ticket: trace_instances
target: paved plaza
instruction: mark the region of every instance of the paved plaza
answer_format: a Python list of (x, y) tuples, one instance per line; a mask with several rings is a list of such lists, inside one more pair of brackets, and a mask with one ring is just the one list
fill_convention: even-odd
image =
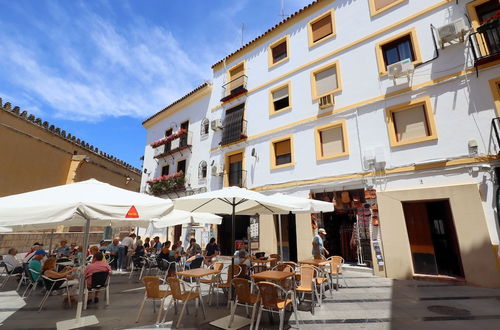
[[(322, 307), (316, 308), (314, 316), (310, 313), (308, 303), (303, 303), (299, 308), (299, 320), (301, 329), (448, 329), (500, 329), (500, 290), (433, 282), (393, 280), (355, 271), (346, 271), (347, 288), (343, 287), (333, 293), (333, 299), (327, 291)], [(156, 315), (151, 302), (147, 302), (139, 323), (134, 323), (144, 292), (143, 288), (136, 275), (129, 279), (127, 272), (112, 275), (111, 288), (111, 304), (106, 308), (102, 296), (99, 304), (90, 304), (88, 309), (83, 315), (95, 314), (101, 323), (89, 329), (106, 329), (155, 328)], [(63, 307), (62, 296), (50, 296), (42, 312), (38, 313), (38, 304), (42, 298), (41, 290), (35, 291), (25, 303), (15, 291), (15, 281), (11, 281), (0, 293), (0, 321), (3, 329), (53, 329), (57, 321), (73, 318), (75, 314), (75, 308), (68, 309)], [(185, 316), (181, 328), (188, 329), (217, 329), (208, 323), (228, 314), (229, 310), (220, 303), (219, 307), (207, 307), (207, 316), (204, 321), (201, 311), (195, 318), (193, 304), (190, 309), (190, 314)], [(267, 315), (263, 315), (261, 326), (266, 329), (278, 329), (278, 319), (271, 320)], [(171, 321), (177, 319), (172, 310), (167, 317), (167, 324), (161, 325), (162, 328), (170, 328)], [(290, 326), (296, 327), (290, 312), (286, 316)], [(245, 311), (243, 307), (236, 312), (241, 316), (245, 316)], [(203, 286), (203, 294), (207, 295), (207, 288)], [(223, 301), (222, 293), (219, 300)]]

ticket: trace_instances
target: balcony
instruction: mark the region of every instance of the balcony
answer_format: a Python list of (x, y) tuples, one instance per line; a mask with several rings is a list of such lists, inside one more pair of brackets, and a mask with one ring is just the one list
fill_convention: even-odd
[(500, 59), (500, 17), (497, 15), (477, 28), (477, 31), (473, 33), (468, 37), (471, 45), (472, 54), (474, 59), (474, 65), (476, 68), (481, 65)]
[(153, 195), (157, 196), (166, 195), (172, 193), (184, 192), (186, 189), (185, 185), (186, 181), (183, 171), (172, 174), (158, 177), (146, 182), (149, 186), (149, 192)]
[(224, 122), (222, 135), (222, 139), (219, 145), (225, 145), (242, 140), (247, 138), (247, 121), (243, 119), (239, 118), (234, 119), (232, 118), (227, 118)]
[(245, 188), (246, 186), (247, 171), (245, 170), (238, 170), (234, 171), (229, 171), (225, 173), (224, 174), (224, 185), (227, 186), (236, 186), (241, 188)]
[[(182, 154), (183, 151), (187, 149), (191, 150), (193, 133), (190, 131), (186, 131), (180, 134), (175, 133), (170, 136), (156, 142), (156, 146), (154, 150), (154, 158), (161, 158), (169, 156), (179, 152)], [(162, 140), (168, 140), (168, 142), (162, 143)], [(170, 137), (175, 134), (178, 134), (173, 138)]]
[(245, 75), (241, 75), (222, 86), (223, 90), (222, 95), (221, 102), (225, 102), (247, 92), (247, 76)]

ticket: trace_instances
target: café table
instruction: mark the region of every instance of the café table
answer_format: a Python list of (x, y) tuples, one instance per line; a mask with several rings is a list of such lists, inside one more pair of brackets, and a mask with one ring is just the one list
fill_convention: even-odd
[(253, 274), (250, 276), (254, 279), (259, 280), (264, 280), (271, 281), (280, 282), (286, 279), (295, 275), (293, 272), (289, 272), (279, 271), (267, 270), (269, 271), (265, 271), (258, 273)]
[(195, 268), (197, 269), (192, 269), (179, 272), (177, 272), (177, 276), (181, 276), (195, 279), (196, 287), (201, 297), (201, 291), (200, 278), (208, 276), (213, 275), (219, 274), (222, 271), (218, 270), (203, 268)]
[(268, 258), (266, 259), (252, 258), (251, 261), (252, 264), (255, 264), (254, 269), (256, 268), (260, 270), (263, 269), (267, 269), (267, 265), (268, 263), (270, 264), (274, 262), (277, 262), (277, 258)]
[(317, 259), (307, 259), (303, 260), (297, 262), (300, 264), (311, 265), (318, 267), (322, 267), (328, 265), (330, 261), (329, 260)]

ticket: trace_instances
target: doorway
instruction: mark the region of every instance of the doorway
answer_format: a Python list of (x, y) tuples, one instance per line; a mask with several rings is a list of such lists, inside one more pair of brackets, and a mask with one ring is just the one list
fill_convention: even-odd
[[(297, 247), (296, 224), (296, 218), (295, 214), (281, 215), (281, 220), (283, 244), (283, 253), (282, 260), (287, 261), (292, 261), (297, 262)], [(275, 214), (274, 219), (277, 241), (277, 253), (280, 254), (279, 228), (279, 223), (277, 214), (276, 216)]]
[[(220, 248), (221, 255), (230, 256), (232, 251), (231, 249), (233, 242), (231, 242), (231, 215), (224, 215), (221, 223), (218, 227), (217, 235), (218, 239), (217, 243)], [(247, 235), (250, 224), (250, 217), (237, 215), (235, 218), (235, 240), (242, 240), (248, 242), (248, 237)]]
[(442, 275), (457, 277), (464, 277), (458, 242), (450, 205), (448, 200), (439, 200), (437, 201), (413, 202), (404, 202), (402, 203), (407, 230), (413, 262), (414, 270), (415, 274)]

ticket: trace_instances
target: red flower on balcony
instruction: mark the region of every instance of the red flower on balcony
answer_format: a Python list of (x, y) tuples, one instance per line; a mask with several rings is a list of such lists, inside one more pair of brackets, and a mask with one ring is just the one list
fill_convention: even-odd
[(176, 173), (168, 175), (161, 176), (147, 181), (149, 185), (150, 191), (155, 196), (162, 195), (171, 192), (185, 189), (185, 178), (184, 173), (181, 171)]
[(182, 128), (177, 131), (178, 132), (173, 133), (170, 135), (161, 139), (157, 140), (149, 145), (152, 146), (150, 147), (156, 148), (160, 146), (170, 142), (174, 140), (182, 137), (187, 134), (187, 130), (183, 128)]

